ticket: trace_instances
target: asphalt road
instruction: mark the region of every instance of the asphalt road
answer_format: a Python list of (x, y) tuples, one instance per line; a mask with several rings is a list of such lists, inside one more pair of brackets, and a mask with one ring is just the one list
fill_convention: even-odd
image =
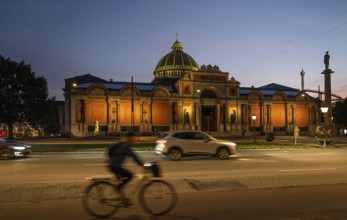
[[(156, 161), (160, 163), (164, 177), (175, 180), (185, 180), (193, 182), (216, 182), (220, 181), (225, 182), (237, 182), (238, 186), (234, 185), (230, 188), (268, 188), (288, 186), (316, 185), (342, 183), (347, 183), (347, 149), (342, 148), (340, 149), (333, 148), (329, 149), (310, 149), (288, 150), (240, 150), (236, 156), (224, 161), (209, 157), (195, 157), (185, 158), (180, 161), (171, 161), (164, 156), (160, 156), (156, 155), (152, 152), (139, 152), (144, 161)], [(5, 161), (0, 161), (0, 169), (1, 175), (0, 184), (9, 184), (13, 185), (28, 184), (83, 183), (86, 176), (97, 175), (110, 175), (105, 163), (107, 157), (102, 153), (43, 153), (39, 154), (34, 154), (31, 158)], [(128, 160), (126, 165), (136, 173), (141, 172), (141, 168), (137, 167), (131, 160)]]
[[(179, 194), (179, 205), (170, 216), (165, 217), (169, 219), (208, 219), (214, 216), (219, 219), (316, 219), (320, 216), (326, 216), (322, 219), (347, 219), (345, 212), (347, 208), (347, 161), (347, 149), (341, 148), (321, 149), (275, 150), (247, 150), (239, 151), (238, 155), (225, 161), (209, 157), (186, 158), (177, 162), (171, 161), (162, 156), (158, 156), (151, 152), (139, 153), (145, 161), (158, 161), (161, 165), (164, 177), (175, 185)], [(0, 161), (0, 171), (1, 175), (0, 184), (0, 219), (21, 219), (21, 215), (14, 210), (22, 210), (28, 220), (30, 216), (34, 219), (47, 219), (51, 213), (61, 217), (65, 212), (72, 216), (70, 219), (90, 219), (81, 209), (79, 198), (80, 194), (87, 183), (83, 177), (94, 175), (110, 175), (105, 165), (105, 155), (100, 153), (44, 153), (34, 154), (31, 158), (20, 160)], [(122, 211), (122, 219), (149, 219), (148, 215), (135, 208)], [(127, 166), (136, 173), (142, 172), (132, 161), (128, 161)], [(261, 207), (267, 211), (262, 214)], [(237, 216), (237, 218), (227, 218), (231, 216)]]

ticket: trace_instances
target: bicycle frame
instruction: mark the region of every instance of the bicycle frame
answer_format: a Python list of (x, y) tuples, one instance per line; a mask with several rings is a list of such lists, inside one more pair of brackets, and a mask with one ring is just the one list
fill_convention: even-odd
[[(155, 215), (161, 215), (167, 213), (175, 207), (177, 199), (176, 190), (171, 184), (161, 179), (159, 169), (154, 162), (144, 164), (144, 170), (143, 175), (137, 175), (138, 183), (135, 187), (131, 187), (138, 192), (138, 200), (146, 212)], [(126, 204), (123, 203), (124, 199), (117, 195), (116, 188), (120, 180), (113, 176), (92, 176), (84, 178), (90, 182), (90, 183), (85, 190), (82, 198), (83, 206), (88, 213), (96, 217), (100, 217), (104, 218), (112, 215), (120, 208), (127, 208)], [(94, 205), (98, 206), (102, 206), (106, 209), (111, 209), (105, 214), (100, 214), (95, 211)]]

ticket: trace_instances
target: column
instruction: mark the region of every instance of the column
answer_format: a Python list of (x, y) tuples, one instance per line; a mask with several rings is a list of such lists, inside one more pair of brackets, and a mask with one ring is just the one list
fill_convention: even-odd
[(296, 124), (297, 126), (296, 119), (296, 112), (295, 107), (297, 106), (293, 105), (292, 107), (292, 111), (293, 123), (294, 128), (295, 126)]
[(83, 116), (81, 112), (81, 117), (82, 123), (81, 128), (82, 126), (82, 132), (84, 133), (85, 130), (87, 130), (85, 127), (87, 119), (87, 99), (84, 99), (82, 100), (83, 112), (84, 110), (83, 114)]
[(170, 130), (174, 130), (174, 125), (173, 110), (172, 112), (173, 106), (173, 104), (170, 100), (169, 107), (170, 105), (169, 109), (170, 107), (169, 113), (170, 111)]
[(145, 130), (145, 128), (143, 118), (144, 111), (143, 110), (143, 100), (140, 100), (140, 123), (139, 132), (141, 132)]
[(111, 106), (109, 102), (110, 102), (109, 98), (110, 97), (106, 96), (106, 117), (107, 115), (106, 119), (107, 129), (107, 133), (108, 135), (111, 127), (110, 112), (111, 112), (110, 110), (110, 106)]
[(116, 101), (116, 131), (120, 131), (119, 132), (121, 131), (120, 126), (121, 128), (120, 119), (120, 110), (121, 112), (120, 105), (120, 101), (118, 98)]
[(289, 116), (289, 112), (290, 112), (288, 104), (285, 104), (285, 124), (287, 135), (290, 131)]
[(269, 107), (268, 116), (269, 114), (269, 130), (272, 131), (273, 131), (272, 120), (272, 105), (271, 104), (267, 107)]
[(263, 128), (264, 122), (264, 104), (265, 103), (261, 102), (259, 104), (259, 110), (260, 108), (259, 113), (259, 122), (260, 132), (263, 133), (264, 133), (264, 126)]
[(177, 103), (177, 117), (178, 125), (178, 129), (183, 129), (184, 120), (183, 105), (183, 101), (181, 101)]
[(195, 103), (195, 110), (196, 114), (195, 116), (196, 126), (196, 130), (201, 130), (200, 121), (201, 121), (201, 117), (200, 114), (201, 116), (200, 108), (201, 110), (200, 103)]
[(152, 99), (151, 102), (149, 104), (148, 109), (149, 113), (148, 118), (149, 123), (152, 124)]

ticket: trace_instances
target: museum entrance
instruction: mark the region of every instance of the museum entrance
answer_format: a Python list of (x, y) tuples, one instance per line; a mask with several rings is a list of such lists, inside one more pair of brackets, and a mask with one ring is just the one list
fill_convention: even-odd
[(216, 108), (216, 106), (202, 106), (201, 112), (202, 120), (202, 125), (201, 130), (204, 131), (208, 132), (213, 131), (217, 131)]

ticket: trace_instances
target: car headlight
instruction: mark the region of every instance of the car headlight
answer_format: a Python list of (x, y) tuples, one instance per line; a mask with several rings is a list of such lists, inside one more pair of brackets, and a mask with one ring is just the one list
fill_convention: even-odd
[(233, 147), (236, 147), (236, 143), (230, 142), (229, 141), (229, 145)]
[(14, 146), (13, 148), (16, 150), (24, 150), (26, 148), (22, 146)]

